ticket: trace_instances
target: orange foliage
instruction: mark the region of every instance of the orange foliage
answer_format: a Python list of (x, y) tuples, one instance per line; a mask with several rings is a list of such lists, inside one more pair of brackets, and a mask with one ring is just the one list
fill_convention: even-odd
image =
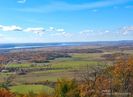
[(114, 67), (113, 74), (114, 77), (118, 79), (128, 79), (126, 78), (130, 77), (131, 74), (133, 74), (133, 57), (129, 57), (128, 59), (120, 59), (116, 64)]
[(110, 80), (104, 76), (99, 76), (96, 81), (96, 85), (97, 89), (101, 90), (105, 90), (110, 88), (109, 83), (110, 85)]
[(5, 89), (0, 89), (0, 97), (14, 97), (14, 94), (9, 91)]

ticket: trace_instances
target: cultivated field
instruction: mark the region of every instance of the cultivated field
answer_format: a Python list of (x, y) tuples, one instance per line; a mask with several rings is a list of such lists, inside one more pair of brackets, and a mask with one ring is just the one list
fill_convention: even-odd
[[(67, 47), (67, 49), (61, 48), (61, 46), (59, 50), (57, 47), (54, 51), (54, 53), (60, 53), (69, 55), (71, 57), (56, 57), (52, 59), (48, 60), (45, 61), (47, 62), (38, 62), (33, 64), (33, 62), (13, 63), (7, 64), (3, 66), (3, 64), (1, 64), (1, 67), (4, 67), (3, 72), (1, 69), (0, 78), (0, 82), (3, 83), (10, 79), (9, 86), (10, 90), (17, 93), (26, 93), (30, 91), (37, 92), (42, 90), (47, 92), (50, 93), (52, 92), (56, 82), (58, 78), (65, 78), (72, 79), (74, 78), (79, 81), (81, 80), (81, 75), (84, 70), (86, 70), (86, 68), (93, 68), (98, 67), (103, 68), (109, 65), (112, 65), (114, 59), (110, 59), (113, 57), (117, 58), (121, 56), (122, 55), (124, 56), (129, 55), (133, 55), (133, 50), (129, 49), (131, 47), (126, 48), (122, 47), (118, 49), (117, 48), (112, 46), (112, 48), (111, 48), (107, 46), (103, 47), (99, 46), (79, 46), (75, 47)], [(42, 48), (38, 50), (42, 52), (46, 52), (47, 50), (46, 48)], [(103, 51), (101, 52), (93, 51), (92, 53), (92, 49), (97, 50)], [(54, 49), (52, 47), (52, 49), (50, 52)], [(91, 49), (91, 52), (88, 51)], [(34, 50), (37, 51), (37, 49)]]

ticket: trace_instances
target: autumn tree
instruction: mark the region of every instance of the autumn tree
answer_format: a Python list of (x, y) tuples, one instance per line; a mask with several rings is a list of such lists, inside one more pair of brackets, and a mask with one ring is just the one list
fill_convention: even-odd
[(57, 84), (55, 88), (55, 97), (80, 97), (79, 94), (78, 85), (75, 80), (59, 79), (58, 78)]
[[(120, 58), (119, 61), (118, 59), (114, 66), (114, 69), (112, 73), (113, 73), (113, 78), (114, 76), (113, 80), (114, 78), (113, 83), (114, 83), (116, 88), (117, 88), (117, 91), (124, 93), (129, 93), (130, 92), (131, 94), (133, 87), (132, 83), (133, 79), (133, 57), (126, 57), (128, 58), (122, 57), (124, 58)], [(118, 88), (117, 87), (119, 87), (119, 91)]]

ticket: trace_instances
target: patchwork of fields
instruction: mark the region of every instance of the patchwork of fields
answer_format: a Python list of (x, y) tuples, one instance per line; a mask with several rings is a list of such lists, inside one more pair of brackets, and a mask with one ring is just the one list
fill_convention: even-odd
[[(11, 91), (19, 93), (26, 93), (30, 91), (36, 92), (41, 91), (52, 92), (53, 90), (53, 88), (56, 82), (59, 78), (67, 78), (72, 79), (74, 78), (80, 81), (81, 74), (85, 69), (89, 67), (90, 69), (95, 67), (98, 66), (102, 68), (108, 64), (111, 64), (111, 61), (107, 60), (105, 62), (105, 57), (101, 57), (106, 54), (110, 54), (121, 53), (120, 51), (119, 50), (107, 51), (103, 49), (103, 53), (67, 53), (72, 57), (66, 58), (57, 58), (53, 60), (50, 60), (47, 64), (49, 65), (43, 65), (47, 63), (41, 63), (41, 65), (34, 65), (30, 63), (18, 64), (9, 64), (5, 67), (13, 69), (14, 68), (18, 70), (20, 69), (21, 70), (23, 69), (29, 71), (23, 74), (20, 74), (14, 71), (15, 72), (4, 72), (0, 73), (0, 82), (3, 82), (7, 80), (9, 78), (7, 77), (13, 76), (12, 81), (11, 79), (10, 87)], [(129, 54), (133, 54), (133, 50), (126, 50), (122, 52), (122, 53)]]

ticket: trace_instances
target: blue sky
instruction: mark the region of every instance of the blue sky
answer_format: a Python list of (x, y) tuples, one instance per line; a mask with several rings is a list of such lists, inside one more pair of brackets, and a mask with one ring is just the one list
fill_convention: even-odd
[(125, 40), (132, 40), (133, 38), (133, 0), (0, 0), (0, 43), (18, 43), (39, 42), (67, 42), (98, 41), (104, 41)]

